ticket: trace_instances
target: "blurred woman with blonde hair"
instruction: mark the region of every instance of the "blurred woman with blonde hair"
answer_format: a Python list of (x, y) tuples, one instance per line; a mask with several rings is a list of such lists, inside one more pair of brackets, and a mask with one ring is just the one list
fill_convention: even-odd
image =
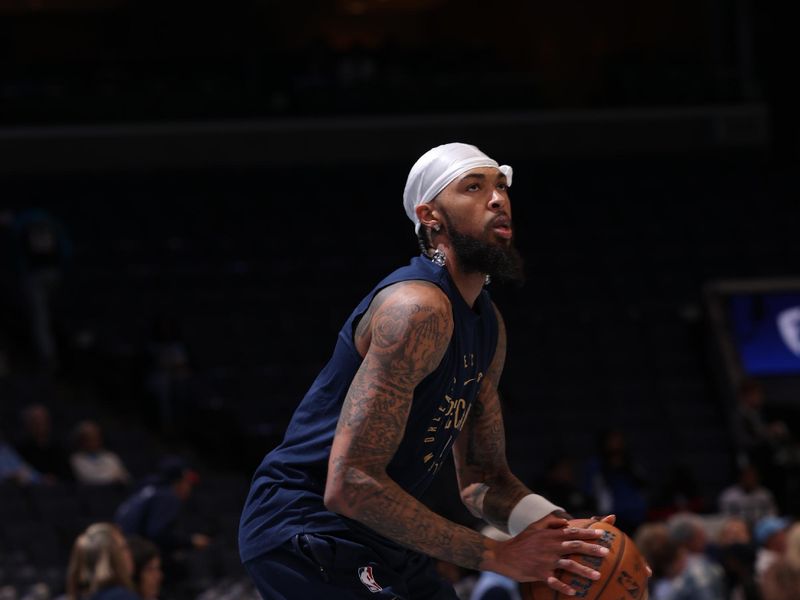
[(110, 523), (96, 523), (89, 526), (75, 541), (70, 558), (67, 576), (67, 596), (69, 600), (139, 600), (139, 596), (134, 593), (131, 579), (134, 567), (132, 557), (125, 538), (117, 526)]

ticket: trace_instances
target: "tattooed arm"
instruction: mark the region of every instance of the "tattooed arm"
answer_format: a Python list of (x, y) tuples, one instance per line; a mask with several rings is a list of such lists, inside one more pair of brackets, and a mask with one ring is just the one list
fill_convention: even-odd
[[(454, 447), (454, 457), (462, 500), (470, 513), (507, 532), (508, 519), (512, 510), (521, 499), (532, 492), (511, 473), (506, 460), (505, 445), (505, 433), (497, 388), (504, 364), (506, 352), (506, 331), (502, 317), (495, 306), (499, 330), (497, 347), (494, 357), (482, 382), (479, 394), (472, 406), (468, 420)], [(565, 513), (558, 511), (553, 516), (560, 518), (571, 518)]]
[(448, 346), (453, 330), (451, 306), (445, 294), (433, 284), (415, 281), (392, 285), (378, 294), (356, 329), (355, 342), (364, 359), (352, 382), (342, 408), (330, 456), (325, 495), (326, 507), (366, 525), (385, 536), (412, 549), (473, 569), (479, 568), (485, 550), (483, 537), (469, 529), (455, 524), (434, 513), (408, 494), (387, 475), (386, 470), (403, 437), (414, 390), (418, 383), (438, 366)]
[(562, 562), (562, 556), (570, 552), (598, 553), (601, 547), (580, 540), (596, 540), (600, 535), (590, 530), (572, 528), (528, 530), (508, 542), (497, 542), (435, 514), (405, 491), (387, 475), (386, 468), (401, 442), (416, 385), (438, 366), (449, 343), (453, 328), (450, 302), (440, 289), (426, 282), (407, 282), (391, 286), (378, 294), (356, 329), (355, 342), (364, 359), (352, 382), (342, 408), (330, 455), (325, 493), (325, 505), (328, 509), (360, 522), (386, 537), (413, 550), (471, 569), (492, 570), (521, 581), (546, 580), (555, 589), (569, 594), (571, 588), (552, 577), (555, 566), (583, 576), (597, 578), (591, 569), (572, 561)]

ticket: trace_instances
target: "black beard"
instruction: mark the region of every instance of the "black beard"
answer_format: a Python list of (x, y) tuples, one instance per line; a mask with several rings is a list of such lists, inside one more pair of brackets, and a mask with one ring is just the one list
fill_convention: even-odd
[(446, 216), (444, 218), (451, 244), (456, 254), (460, 268), (466, 273), (479, 273), (488, 274), (495, 281), (502, 283), (512, 283), (520, 286), (525, 283), (524, 261), (516, 248), (510, 243), (506, 246), (496, 243), (492, 243), (461, 233), (455, 229)]

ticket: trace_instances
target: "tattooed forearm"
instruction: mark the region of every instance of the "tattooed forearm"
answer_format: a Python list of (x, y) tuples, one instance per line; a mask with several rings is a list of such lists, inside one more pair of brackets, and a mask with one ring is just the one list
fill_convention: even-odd
[(455, 524), (432, 512), (389, 479), (378, 480), (357, 469), (346, 466), (343, 462), (338, 462), (334, 468), (342, 470), (341, 476), (347, 481), (345, 501), (350, 505), (346, 514), (396, 542), (422, 553), (471, 569), (479, 569), (485, 553), (484, 539), (477, 533), (465, 527)]
[[(462, 500), (470, 511), (480, 508), (482, 518), (499, 528), (505, 530), (510, 512), (520, 499), (531, 492), (508, 469), (506, 458), (504, 423), (497, 388), (505, 360), (506, 340), (505, 328), (498, 311), (499, 335), (497, 349), (491, 364), (482, 382), (479, 396), (473, 405), (466, 426), (454, 449), (458, 477), (462, 492)], [(474, 495), (477, 485), (483, 486), (481, 506), (476, 505)]]
[[(513, 476), (507, 466), (505, 452), (504, 429), (499, 399), (490, 391), (481, 395), (483, 399), (475, 404), (480, 409), (471, 415), (472, 421), (466, 431), (466, 457), (459, 469), (459, 477), (461, 481), (477, 481), (486, 488), (483, 494), (480, 516), (490, 523), (501, 529), (505, 529), (510, 512), (519, 500), (531, 491)], [(475, 483), (462, 488), (462, 500), (471, 512), (475, 507), (470, 494)]]
[(505, 531), (508, 526), (508, 519), (513, 509), (520, 500), (532, 492), (520, 481), (509, 473), (508, 477), (496, 479), (490, 483), (484, 502), (484, 509), (483, 516), (486, 521)]

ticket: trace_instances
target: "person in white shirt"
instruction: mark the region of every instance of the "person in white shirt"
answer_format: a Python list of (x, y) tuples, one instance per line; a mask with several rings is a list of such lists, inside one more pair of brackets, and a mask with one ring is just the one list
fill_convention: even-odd
[(742, 518), (752, 528), (761, 518), (777, 515), (777, 506), (772, 492), (760, 484), (760, 479), (758, 471), (754, 466), (749, 465), (742, 468), (737, 482), (723, 490), (719, 497), (719, 505), (720, 513), (726, 516)]
[(127, 484), (131, 481), (131, 476), (117, 454), (104, 448), (102, 434), (99, 426), (94, 421), (82, 421), (76, 428), (75, 434), (77, 450), (70, 456), (70, 464), (76, 480), (80, 483), (92, 485)]

